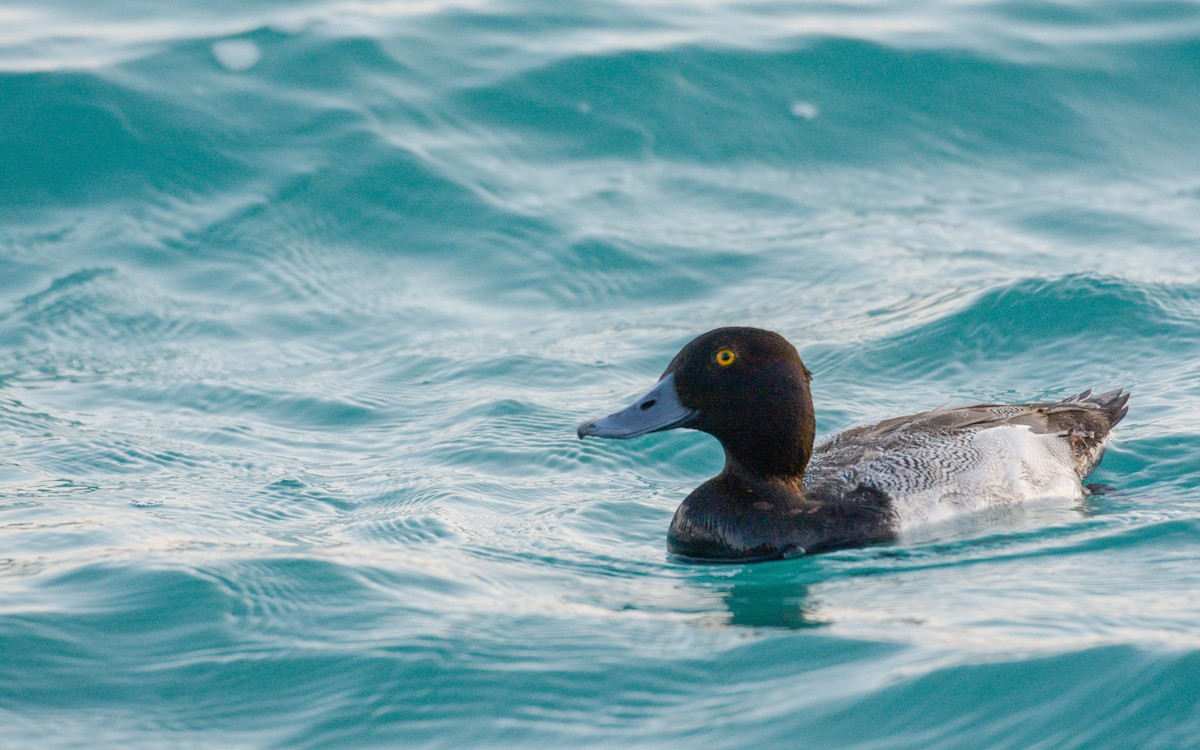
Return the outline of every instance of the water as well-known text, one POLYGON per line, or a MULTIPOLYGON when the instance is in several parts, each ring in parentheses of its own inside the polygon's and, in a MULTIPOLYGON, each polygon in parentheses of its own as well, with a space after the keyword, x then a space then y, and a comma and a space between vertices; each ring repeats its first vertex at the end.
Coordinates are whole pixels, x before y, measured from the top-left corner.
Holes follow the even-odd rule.
POLYGON ((1200 252, 1200 4, 1188 2, 653 2, 92 2, 54 1, 0 7, 0 747, 499 747, 1183 748, 1200 746, 1200 252), (666 559, 665 532, 677 502, 721 464, 714 440, 676 432, 620 443, 575 440, 573 426, 640 393, 693 334, 727 323, 775 328, 797 344, 813 372, 819 431, 950 403, 1063 397, 1088 387, 1132 387, 1131 410, 1095 479, 1116 489, 1083 503, 1045 502, 925 529, 888 544, 767 565, 691 566, 666 559))

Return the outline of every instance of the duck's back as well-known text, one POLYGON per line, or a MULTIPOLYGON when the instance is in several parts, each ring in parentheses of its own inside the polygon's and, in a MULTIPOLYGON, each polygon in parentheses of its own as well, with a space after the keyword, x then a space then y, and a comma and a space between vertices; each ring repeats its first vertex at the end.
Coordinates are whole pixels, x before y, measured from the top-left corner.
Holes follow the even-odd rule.
POLYGON ((898 529, 933 521, 962 512, 1040 497, 1081 497, 1084 493, 1082 481, 1099 462, 1109 430, 1125 416, 1129 394, 1119 389, 1095 396, 1088 391, 1060 402, 1005 405, 987 404, 941 409, 859 426, 829 436, 815 447, 804 480, 804 493, 814 499, 846 497, 866 488, 888 496, 898 529))

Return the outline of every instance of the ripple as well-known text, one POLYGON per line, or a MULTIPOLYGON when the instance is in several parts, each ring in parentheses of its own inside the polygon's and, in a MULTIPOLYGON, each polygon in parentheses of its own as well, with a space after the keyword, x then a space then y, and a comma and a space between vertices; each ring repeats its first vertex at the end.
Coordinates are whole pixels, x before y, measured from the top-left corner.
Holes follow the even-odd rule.
POLYGON ((630 156, 651 153, 668 158, 698 158, 710 163, 749 157, 770 161, 786 160, 799 163, 889 161, 922 148, 939 155, 959 152, 963 145, 1003 153, 1017 141, 1048 159, 1069 161, 1087 158, 1095 153, 1078 134, 1082 129, 1074 113, 1042 93, 1036 70, 930 52, 892 49, 852 40, 822 40, 780 53, 678 48, 656 52, 629 51, 593 58, 573 58, 476 92, 459 104, 502 126, 517 127, 539 133, 569 147, 573 157, 602 153, 630 156), (824 102, 822 117, 799 129, 789 103, 808 95, 824 102), (967 118, 945 116, 949 109, 973 114, 967 118), (777 99, 775 108, 765 112, 761 102, 777 99), (589 109, 580 113, 574 103, 587 100, 589 109), (956 127, 938 131, 939 123, 956 123, 956 127), (540 92, 550 91, 562 98, 550 99, 540 92), (923 132, 918 140, 910 136, 920 126, 923 132), (1023 123, 1010 129, 1002 123, 1023 123))

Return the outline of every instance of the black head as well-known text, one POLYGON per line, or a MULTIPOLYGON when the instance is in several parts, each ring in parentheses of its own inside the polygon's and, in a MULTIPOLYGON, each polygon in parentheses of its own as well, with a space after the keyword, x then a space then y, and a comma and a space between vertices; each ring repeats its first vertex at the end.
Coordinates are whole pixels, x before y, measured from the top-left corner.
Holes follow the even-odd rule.
POLYGON ((814 423, 809 384, 811 376, 794 347, 779 334, 756 328, 732 327, 716 329, 696 338, 679 352, 664 374, 672 373, 681 403, 696 412, 696 417, 688 426, 714 435, 741 466, 757 474, 770 475, 801 474, 812 449, 814 423))
POLYGON ((710 433, 720 440, 732 465, 761 476, 799 477, 812 451, 814 424, 812 404, 808 386, 811 377, 794 347, 778 334, 757 328, 732 327, 712 330, 695 338, 674 357, 656 387, 623 411, 579 427, 579 436, 626 437, 676 427, 687 427, 710 433))

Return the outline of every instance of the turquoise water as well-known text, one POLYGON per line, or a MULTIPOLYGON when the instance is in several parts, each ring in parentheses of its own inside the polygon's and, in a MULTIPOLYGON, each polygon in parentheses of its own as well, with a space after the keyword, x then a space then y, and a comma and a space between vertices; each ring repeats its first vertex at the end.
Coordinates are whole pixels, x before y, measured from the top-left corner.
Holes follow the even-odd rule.
POLYGON ((541 747, 1200 748, 1200 4, 1189 2, 488 2, 43 2, 0 6, 0 747, 541 747), (721 465, 716 442, 698 433, 663 433, 623 443, 575 440, 574 426, 639 394, 693 334, 729 323, 775 328, 796 343, 813 373, 819 432, 950 403, 1063 397, 1089 387, 1132 387, 1131 410, 1095 479, 1115 488, 1084 503, 1045 502, 914 532, 890 544, 771 564, 695 567, 665 557, 665 532, 677 502, 721 465))

